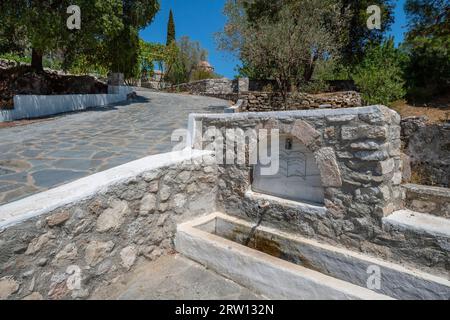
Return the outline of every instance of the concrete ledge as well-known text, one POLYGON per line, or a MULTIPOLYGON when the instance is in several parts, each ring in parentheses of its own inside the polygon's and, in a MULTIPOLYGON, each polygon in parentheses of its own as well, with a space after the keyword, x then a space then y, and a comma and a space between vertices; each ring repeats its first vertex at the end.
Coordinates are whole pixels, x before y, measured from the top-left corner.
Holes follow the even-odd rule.
POLYGON ((58 208, 88 199, 100 192, 105 191, 110 187, 124 182, 146 172, 169 166, 178 163, 189 160, 194 160, 211 154, 206 151, 195 151, 185 150, 183 151, 175 152, 151 156, 132 162, 86 177, 65 185, 4 205, 0 207, 0 229, 14 225, 26 220, 52 211, 58 208))
POLYGON ((450 189, 448 188, 436 187, 423 185, 411 184, 406 184, 402 186, 407 190, 407 191, 422 195, 433 196, 442 197, 448 199, 450 199, 450 189))
POLYGON ((387 217, 383 218, 383 224, 385 228, 391 229, 395 229, 403 231, 411 231, 415 233, 427 235, 434 237, 442 237, 450 241, 450 220, 432 215, 424 214, 408 210, 401 210, 395 212, 387 217))
POLYGON ((287 208, 294 208, 303 213, 321 216, 325 216, 327 213, 327 209, 323 206, 315 205, 303 202, 299 202, 285 199, 265 194, 258 193, 251 190, 248 190, 245 194, 245 198, 253 201, 260 202, 267 201, 274 204, 280 205, 287 208))
POLYGON ((14 96, 14 109, 10 110, 0 110, 0 122, 14 121, 14 120, 35 118, 53 115, 62 113, 85 110, 90 107, 103 106, 127 100, 127 95, 133 90, 128 87, 115 87, 107 89, 113 94, 87 94, 65 95, 18 95, 14 96))
POLYGON ((406 194, 406 207, 411 210, 423 213, 430 214, 446 218, 450 218, 450 189, 446 188, 428 186, 422 185, 411 184, 407 184, 402 186, 404 187, 406 194))

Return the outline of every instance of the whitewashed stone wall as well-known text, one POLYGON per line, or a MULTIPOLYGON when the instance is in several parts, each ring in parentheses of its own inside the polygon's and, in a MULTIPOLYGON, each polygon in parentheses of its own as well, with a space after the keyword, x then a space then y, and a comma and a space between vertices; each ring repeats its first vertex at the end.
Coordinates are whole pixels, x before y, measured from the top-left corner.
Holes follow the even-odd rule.
POLYGON ((5 122, 23 119, 29 119, 48 116, 58 114, 69 112, 82 111, 91 107, 104 106, 111 104, 122 102, 127 100, 129 94, 133 92, 132 87, 122 86, 108 86, 108 94, 83 94, 61 95, 18 95, 14 96, 14 108, 10 110, 0 110, 0 122, 5 122))
POLYGON ((196 153, 192 157, 177 153, 150 157, 88 177, 73 183, 0 208, 0 299, 86 299, 99 287, 111 282, 120 275, 130 271, 140 262, 146 259, 152 260, 173 250, 173 239, 177 224, 198 215, 213 212, 215 208, 217 168, 206 153, 196 153))
MULTIPOLYGON (((401 187, 402 179, 401 143, 400 138, 400 116, 395 112, 383 106, 373 106, 360 108, 258 113, 248 113, 216 115, 193 115, 190 120, 196 119, 196 125, 190 125, 198 132, 212 126, 221 129, 241 128, 245 130, 253 128, 279 129, 281 134, 289 134, 303 143, 315 156, 324 189, 324 206, 304 204, 252 193, 252 165, 225 165, 219 167, 218 205, 226 213, 323 241, 374 255, 389 260, 407 264, 433 271, 448 272, 448 249, 445 242, 427 235, 419 237, 415 234, 407 232, 403 233, 383 229, 382 219, 402 207, 403 192, 401 187)), ((198 140, 194 137, 193 144, 198 145, 198 140)))

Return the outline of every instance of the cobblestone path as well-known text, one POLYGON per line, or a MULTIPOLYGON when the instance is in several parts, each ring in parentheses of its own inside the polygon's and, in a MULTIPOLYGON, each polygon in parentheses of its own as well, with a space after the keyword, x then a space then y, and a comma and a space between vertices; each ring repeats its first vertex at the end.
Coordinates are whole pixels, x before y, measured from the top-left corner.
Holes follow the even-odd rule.
POLYGON ((10 202, 113 167, 150 155, 172 151, 173 145, 170 140, 173 130, 187 127, 189 113, 223 112, 223 108, 228 102, 213 98, 146 91, 138 91, 138 99, 131 103, 111 107, 97 108, 84 112, 67 114, 55 117, 48 121, 37 122, 24 126, 0 128, 0 204, 10 202))

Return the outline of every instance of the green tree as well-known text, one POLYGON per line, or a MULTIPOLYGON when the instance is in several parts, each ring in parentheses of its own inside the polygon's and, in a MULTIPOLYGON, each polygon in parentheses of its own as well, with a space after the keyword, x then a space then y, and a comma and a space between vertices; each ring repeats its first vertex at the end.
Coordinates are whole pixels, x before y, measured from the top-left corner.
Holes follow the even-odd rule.
POLYGON ((166 74, 172 72, 172 70, 177 69, 178 65, 179 49, 174 42, 168 46, 166 46, 161 44, 144 42, 141 38, 140 43, 140 48, 139 59, 140 73, 135 77, 137 78, 141 77, 143 73, 144 73, 150 76, 152 75, 156 65, 162 71, 166 74))
POLYGON ((407 37, 424 36, 448 36, 450 32, 450 24, 449 20, 450 10, 450 4, 448 0, 407 0, 405 4, 405 10, 407 14, 409 31, 407 37))
POLYGON ((191 81, 195 81, 207 79, 212 79, 220 77, 213 72, 208 70, 198 69, 197 69, 193 71, 191 75, 191 81))
POLYGON ((168 23, 167 30, 167 40, 166 45, 170 45, 172 42, 176 41, 176 33, 174 19, 172 10, 170 10, 168 23))
MULTIPOLYGON (((202 49, 200 43, 197 41, 191 41, 188 36, 182 36, 177 43, 173 43, 178 47, 178 55, 176 60, 173 65, 173 68, 168 72, 166 76, 168 81, 174 84, 185 83, 193 80, 193 75, 200 61, 203 61, 207 59, 208 53, 206 50, 202 49)), ((197 78, 206 76, 203 73, 202 75, 196 74, 197 78)))
MULTIPOLYGON (((317 20, 327 24, 334 35, 339 38, 340 45, 340 60, 335 62, 333 66, 338 67, 342 70, 350 69, 362 60, 369 44, 381 44, 385 33, 393 22, 394 0, 325 0, 324 4, 334 7, 332 12, 328 11, 328 15, 318 11, 311 13, 317 20), (367 25, 367 8, 371 5, 379 5, 382 11, 381 30, 368 30, 367 25), (339 20, 347 22, 338 26, 333 26, 336 16, 340 16, 339 20)), ((273 22, 279 19, 280 11, 287 6, 298 11, 304 10, 304 5, 308 6, 304 0, 230 0, 225 5, 224 12, 229 20, 224 31, 218 35, 220 48, 237 52, 242 46, 243 39, 240 27, 248 23, 254 26, 258 25, 258 21, 263 18, 273 22)), ((239 70, 241 74, 255 78, 264 78, 271 77, 258 67, 253 65, 243 57, 239 56, 242 61, 243 67, 239 70)), ((305 73, 305 78, 309 78, 313 74, 315 62, 305 73)))
POLYGON ((159 8, 158 0, 77 0, 77 4, 81 9, 81 30, 70 30, 65 26, 68 16, 66 12, 68 7, 74 3, 70 0, 55 0, 39 1, 17 0, 15 1, 1 1, 0 6, 0 20, 2 24, 0 28, 2 32, 6 26, 2 21, 7 21, 8 25, 12 25, 23 33, 23 39, 32 50, 32 66, 38 71, 42 71, 43 56, 49 52, 64 51, 65 64, 67 68, 76 61, 78 55, 82 55, 89 62, 94 60, 113 71, 125 71, 130 69, 130 63, 136 63, 137 59, 131 58, 138 49, 137 35, 138 30, 149 24, 152 20, 159 8))
POLYGON ((395 0, 341 0, 341 12, 347 12, 350 18, 349 23, 346 29, 344 40, 346 44, 342 49, 342 61, 345 66, 351 67, 357 65, 364 57, 367 50, 375 44, 382 44, 385 34, 389 29, 394 21, 394 16, 395 0), (372 5, 378 5, 381 9, 381 30, 370 30, 367 26, 367 19, 370 17, 367 13, 367 8, 372 5))
POLYGON ((450 8, 448 0, 408 0, 405 4, 405 9, 408 19, 408 31, 404 47, 410 56, 410 62, 407 67, 406 72, 408 88, 410 98, 422 100, 426 100, 437 94, 448 92, 450 88, 450 8))
POLYGON ((354 70, 353 78, 361 93, 366 103, 371 104, 381 104, 388 105, 393 102, 404 97, 406 92, 403 70, 403 66, 407 58, 401 50, 395 48, 394 41, 392 38, 387 40, 380 45, 374 45, 369 48, 363 60, 354 70))
POLYGON ((339 55, 342 45, 342 31, 346 25, 345 16, 335 13, 339 11, 339 5, 333 0, 326 0, 276 1, 280 6, 259 1, 253 2, 229 0, 224 10, 229 20, 223 32, 218 35, 219 48, 233 52, 243 61, 244 68, 254 73, 259 73, 264 77, 274 79, 278 82, 278 88, 287 102, 287 92, 292 88, 299 88, 303 82, 311 80, 318 64, 329 59, 336 59, 339 55), (261 7, 254 9, 258 3, 261 7))

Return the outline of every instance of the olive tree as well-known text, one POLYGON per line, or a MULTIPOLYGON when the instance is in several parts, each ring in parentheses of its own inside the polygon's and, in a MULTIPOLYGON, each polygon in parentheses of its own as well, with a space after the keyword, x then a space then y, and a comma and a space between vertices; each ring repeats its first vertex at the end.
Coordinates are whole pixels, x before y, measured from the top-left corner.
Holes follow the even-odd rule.
POLYGON ((224 31, 218 35, 219 47, 236 53, 247 65, 261 73, 276 80, 283 97, 286 103, 288 92, 293 88, 298 88, 302 82, 311 80, 316 66, 318 62, 338 57, 342 46, 342 33, 345 29, 347 20, 344 15, 340 13, 339 5, 335 1, 325 0, 312 0, 288 1, 274 12, 271 8, 271 14, 263 15, 250 19, 248 13, 248 5, 246 1, 236 1, 230 0, 225 9, 229 19, 224 31))

